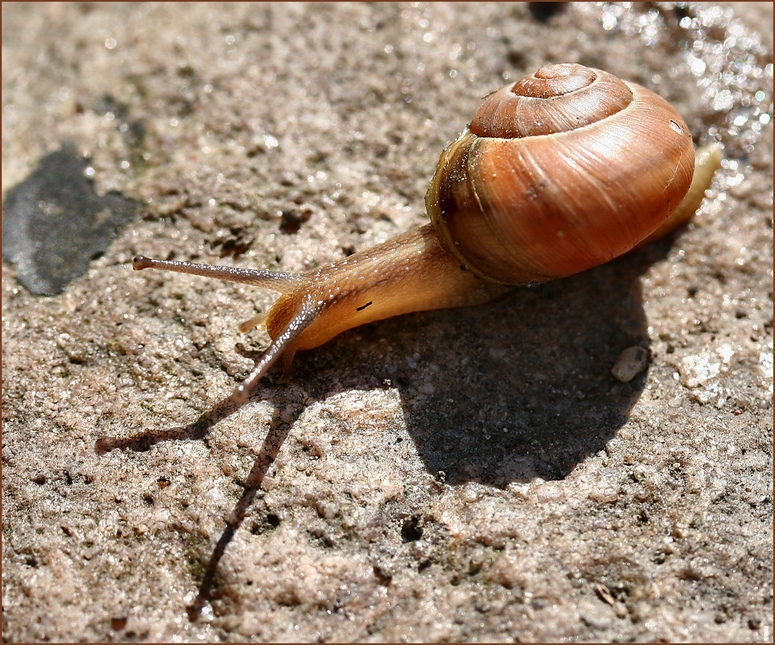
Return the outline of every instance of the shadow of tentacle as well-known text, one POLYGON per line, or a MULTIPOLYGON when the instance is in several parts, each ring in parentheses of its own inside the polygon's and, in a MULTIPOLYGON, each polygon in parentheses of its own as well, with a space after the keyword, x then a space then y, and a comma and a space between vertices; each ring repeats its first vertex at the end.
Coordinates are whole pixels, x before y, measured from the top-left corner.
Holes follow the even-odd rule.
POLYGON ((127 438, 116 438, 108 437, 100 439, 95 443, 95 451, 102 456, 115 449, 145 452, 149 450, 155 445, 162 442, 172 441, 200 440, 205 438, 211 428, 237 411, 242 404, 234 401, 230 395, 204 413, 194 422, 185 426, 156 431, 149 431, 127 438))
POLYGON ((242 495, 231 512, 226 525, 210 557, 196 598, 187 611, 191 621, 197 620, 206 604, 210 599, 218 567, 228 545, 241 525, 259 490, 264 479, 276 458, 302 408, 294 409, 291 422, 280 421, 279 407, 275 406, 269 430, 260 451, 246 480, 242 495))
MULTIPOLYGON (((265 392, 256 392, 251 399, 269 400, 273 407, 273 414, 267 434, 245 482, 243 492, 230 514, 224 529, 210 556, 194 602, 186 609, 191 621, 197 620, 211 596, 219 564, 229 544, 245 518, 267 474, 304 407, 299 403, 289 402, 287 397, 282 397, 275 389, 268 397, 265 392), (272 401, 272 397, 281 397, 281 400, 272 401)), ((95 443, 95 451, 102 456, 114 449, 144 452, 160 442, 172 441, 202 440, 216 424, 232 415, 244 404, 229 396, 217 403, 191 424, 164 430, 144 432, 129 438, 102 438, 95 443)))

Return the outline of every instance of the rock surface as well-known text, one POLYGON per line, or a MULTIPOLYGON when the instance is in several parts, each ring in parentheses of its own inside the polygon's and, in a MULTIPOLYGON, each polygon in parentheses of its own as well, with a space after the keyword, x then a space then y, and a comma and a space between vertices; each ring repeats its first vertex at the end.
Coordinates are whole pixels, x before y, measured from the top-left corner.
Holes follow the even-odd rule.
POLYGON ((141 203, 136 220, 56 298, 33 296, 18 283, 13 264, 3 269, 3 636, 5 640, 506 641, 772 641, 772 5, 603 6, 451 5, 56 4, 3 4, 3 197, 67 140, 87 158, 98 195, 115 190, 141 203), (549 62, 581 62, 652 87, 675 104, 700 142, 721 139, 727 159, 696 222, 679 234, 605 266, 540 288, 517 290, 487 306, 404 316, 356 329, 297 357, 290 384, 272 373, 249 403, 224 415, 207 414, 245 375, 268 338, 236 327, 272 303, 270 292, 180 275, 130 271, 134 254, 300 271, 371 246, 424 221, 423 196, 441 150, 468 122, 482 95, 549 62), (190 612, 214 549, 250 475, 274 458, 255 499, 220 560, 200 614, 190 612), (616 381, 610 370, 628 346, 648 350, 649 366, 627 383, 616 381))

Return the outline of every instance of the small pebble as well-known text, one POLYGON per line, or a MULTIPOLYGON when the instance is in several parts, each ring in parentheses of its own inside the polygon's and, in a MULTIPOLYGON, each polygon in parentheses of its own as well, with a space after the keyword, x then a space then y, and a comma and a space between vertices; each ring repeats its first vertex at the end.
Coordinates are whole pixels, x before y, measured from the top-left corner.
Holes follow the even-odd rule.
POLYGON ((644 348, 637 346, 633 346, 627 348, 621 353, 611 371, 612 375, 618 380, 625 383, 630 381, 641 372, 645 370, 648 364, 648 352, 644 348))

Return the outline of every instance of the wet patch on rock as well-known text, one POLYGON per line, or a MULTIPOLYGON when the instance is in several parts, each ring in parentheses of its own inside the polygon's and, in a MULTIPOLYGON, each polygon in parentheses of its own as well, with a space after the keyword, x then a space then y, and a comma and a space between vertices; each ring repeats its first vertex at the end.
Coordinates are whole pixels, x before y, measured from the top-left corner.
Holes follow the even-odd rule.
POLYGON ((91 260, 101 255, 116 236, 121 226, 132 219, 138 204, 115 191, 100 197, 95 192, 93 183, 85 174, 88 163, 77 155, 73 145, 67 144, 61 149, 44 157, 36 169, 27 179, 10 190, 3 205, 3 232, 2 249, 4 259, 17 265, 19 282, 32 293, 40 295, 55 295, 62 292, 69 282, 86 271, 91 260))

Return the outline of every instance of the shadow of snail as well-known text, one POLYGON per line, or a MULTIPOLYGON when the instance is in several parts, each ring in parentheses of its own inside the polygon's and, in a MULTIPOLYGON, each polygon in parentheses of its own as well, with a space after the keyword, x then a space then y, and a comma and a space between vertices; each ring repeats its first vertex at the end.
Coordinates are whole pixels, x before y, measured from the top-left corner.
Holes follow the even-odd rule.
MULTIPOLYGON (((496 299, 515 286, 534 286, 589 270, 666 235, 695 213, 721 159, 717 146, 695 151, 690 132, 678 112, 656 93, 603 71, 574 64, 556 64, 489 94, 462 135, 444 150, 425 199, 431 223, 329 265, 301 274, 148 259, 139 255, 133 262, 134 269, 161 269, 253 285, 280 292, 281 296, 269 311, 240 325, 242 333, 263 324, 273 342, 232 395, 191 425, 148 440, 203 436, 207 429, 249 399, 262 377, 279 360, 287 377, 296 351, 317 348, 347 329, 405 313, 481 304, 496 299)), ((210 561, 192 616, 196 616, 208 597, 216 566, 230 537, 236 530, 289 429, 274 422, 245 490, 210 561)), ((506 317, 522 306, 547 306, 547 294, 571 298, 550 314, 559 320, 573 299, 567 286, 547 286, 492 305, 463 315, 481 320, 495 315, 506 317)), ((541 465, 522 465, 504 476, 521 478, 542 473, 541 465)), ((549 360, 566 361, 571 380, 574 374, 573 359, 555 352, 549 360)), ((553 410, 535 410, 534 420, 564 413, 563 406, 553 410)), ((586 288, 585 296, 598 298, 588 279, 570 278, 586 288)), ((583 391, 570 385, 557 396, 585 396, 583 391)), ((425 460, 432 467, 440 465, 431 446, 425 460)), ((581 457, 575 453, 559 469, 558 476, 581 457)), ((488 378, 511 378, 503 367, 488 378)), ((119 445, 106 440, 98 446, 103 452, 119 445)), ((407 416, 419 416, 410 404, 404 403, 407 416)), ((594 426, 597 420, 591 417, 578 423, 594 426)), ((462 468, 459 477, 479 477, 462 468)), ((625 396, 624 414, 633 402, 625 396)), ((497 357, 499 339, 491 337, 497 357)), ((632 293, 623 283, 619 293, 632 293)), ((623 276, 630 286, 635 275, 623 276)), ((434 411, 444 415, 443 402, 434 411)), ((520 340, 530 342, 527 329, 520 340)), ((604 312, 615 306, 606 300, 604 312)))

